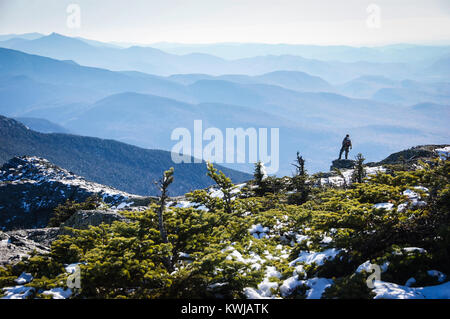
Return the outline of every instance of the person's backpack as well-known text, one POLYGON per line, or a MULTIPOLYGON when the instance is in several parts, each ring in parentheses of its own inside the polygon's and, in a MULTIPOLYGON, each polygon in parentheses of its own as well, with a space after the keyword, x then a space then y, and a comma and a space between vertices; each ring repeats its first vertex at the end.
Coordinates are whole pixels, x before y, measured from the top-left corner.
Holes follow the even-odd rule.
POLYGON ((346 147, 350 147, 351 143, 350 139, 346 138, 345 138, 343 142, 343 145, 346 147))

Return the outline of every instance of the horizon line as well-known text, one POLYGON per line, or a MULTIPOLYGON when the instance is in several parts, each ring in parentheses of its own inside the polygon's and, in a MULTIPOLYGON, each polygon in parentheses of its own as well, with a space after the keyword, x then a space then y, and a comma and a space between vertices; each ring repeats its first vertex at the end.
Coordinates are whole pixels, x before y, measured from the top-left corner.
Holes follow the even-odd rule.
POLYGON ((274 45, 272 46, 281 45, 304 46, 331 47, 329 46, 337 47, 341 46, 345 47, 360 48, 373 48, 400 45, 429 46, 450 46, 450 38, 445 40, 410 42, 389 42, 382 44, 347 44, 343 43, 341 44, 333 43, 325 44, 309 43, 287 42, 243 42, 239 41, 199 42, 166 41, 146 42, 128 42, 120 40, 100 40, 96 38, 93 38, 76 35, 70 35, 57 32, 51 32, 47 34, 39 32, 26 32, 22 33, 0 33, 0 36, 14 36, 18 37, 29 34, 37 34, 42 35, 43 38, 53 34, 76 39, 81 39, 101 42, 107 44, 125 45, 129 46, 141 45, 148 46, 161 44, 176 45, 190 45, 197 46, 220 45, 244 45, 248 44, 263 45, 274 45))

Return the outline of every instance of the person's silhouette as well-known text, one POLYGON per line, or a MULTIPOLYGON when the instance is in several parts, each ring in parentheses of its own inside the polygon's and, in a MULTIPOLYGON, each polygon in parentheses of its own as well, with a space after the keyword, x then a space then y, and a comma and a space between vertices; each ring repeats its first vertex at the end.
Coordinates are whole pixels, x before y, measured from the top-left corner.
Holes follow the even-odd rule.
POLYGON ((345 159, 348 159, 349 148, 350 149, 352 148, 352 144, 350 139, 349 134, 347 134, 342 143, 342 146, 340 150, 339 156, 339 160, 341 160, 342 154, 345 150, 345 159))

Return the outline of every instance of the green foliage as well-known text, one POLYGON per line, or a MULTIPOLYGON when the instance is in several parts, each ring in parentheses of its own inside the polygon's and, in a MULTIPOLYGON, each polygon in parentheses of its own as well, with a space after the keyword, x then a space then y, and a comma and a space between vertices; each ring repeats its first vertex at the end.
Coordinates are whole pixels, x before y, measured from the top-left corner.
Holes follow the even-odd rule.
POLYGON ((100 206, 100 200, 98 196, 92 196, 87 198, 85 202, 81 203, 77 203, 68 199, 65 204, 58 205, 54 210, 53 216, 49 219, 48 227, 58 227, 72 216, 76 212, 80 210, 90 210, 95 209, 100 206))
POLYGON ((267 178, 263 164, 261 161, 257 161, 259 162, 255 163, 255 167, 254 174, 253 173, 254 178, 253 182, 255 183, 256 187, 255 192, 256 196, 262 196, 268 192, 269 192, 269 181, 271 180, 267 180, 267 178))
POLYGON ((311 192, 311 181, 309 177, 305 168, 305 160, 300 155, 298 151, 296 155, 296 160, 293 165, 296 169, 295 175, 291 178, 290 183, 288 189, 290 192, 287 199, 288 203, 291 204, 300 205, 306 202, 311 192))
MULTIPOLYGON (((0 266, 0 287, 11 286, 15 285, 15 284, 14 280, 18 277, 14 275, 10 265, 4 268, 4 267, 0 266)), ((0 293, 1 295, 1 290, 0 293)))
POLYGON ((400 187, 393 186, 381 184, 365 184, 356 184, 353 191, 351 192, 354 197, 361 203, 374 203, 393 202, 398 201, 402 198, 401 191, 400 187))
POLYGON ((230 178, 226 177, 222 171, 218 171, 214 167, 212 163, 207 163, 207 167, 208 171, 207 175, 213 179, 216 183, 222 192, 223 196, 222 201, 223 199, 223 208, 225 212, 231 214, 232 212, 232 196, 233 198, 232 192, 235 188, 230 178))
MULTIPOLYGON (((167 232, 165 228, 163 215, 166 205, 166 201, 168 197, 168 188, 172 183, 174 179, 173 175, 174 171, 173 167, 168 170, 164 172, 162 179, 159 182, 159 186, 161 193, 159 200, 159 206, 157 210, 158 216, 158 225, 162 241, 164 244, 168 244, 167 232)), ((169 271, 173 271, 173 265, 170 256, 167 256, 164 261, 166 267, 169 271)))
POLYGON ((349 276, 344 277, 336 279, 333 284, 324 291, 322 298, 327 299, 372 299, 375 295, 368 287, 366 281, 367 278, 361 274, 357 273, 349 276))
POLYGON ((310 289, 309 287, 304 284, 302 284, 293 289, 293 291, 288 295, 284 297, 287 299, 305 299, 307 290, 310 289))
POLYGON ((305 203, 308 199, 308 197, 311 192, 311 188, 309 184, 308 176, 304 175, 297 175, 291 178, 291 185, 292 193, 289 194, 287 199, 289 204, 301 205, 301 204, 305 203))
MULTIPOLYGON (((119 221, 82 230, 71 229, 68 235, 62 235, 54 242, 48 255, 33 255, 12 268, 0 271, 0 285, 5 286, 23 271, 31 272, 35 279, 29 284, 39 290, 58 286, 64 287, 67 276, 63 267, 70 263, 80 263, 82 288, 74 297, 81 298, 243 298, 246 287, 256 288, 265 278, 267 267, 275 267, 281 278, 269 278, 275 283, 272 294, 280 297, 279 287, 284 280, 297 275, 299 280, 317 277, 333 279, 334 284, 324 291, 323 298, 371 298, 375 295, 366 285, 367 272, 355 273, 357 267, 368 260, 379 265, 388 265, 381 279, 403 285, 409 278, 415 277, 417 286, 437 284, 436 278, 429 276, 428 269, 450 274, 450 189, 448 160, 429 164, 424 164, 415 171, 391 171, 368 177, 348 188, 316 188, 306 173, 289 178, 268 178, 268 191, 258 197, 251 189, 240 194, 228 178, 209 164, 207 173, 216 183, 223 196, 214 196, 206 190, 198 190, 186 195, 187 199, 208 209, 164 207, 161 202, 152 204, 144 211, 121 212, 129 221, 119 221), (320 252, 330 248, 340 249, 338 256, 320 263, 289 264, 303 252, 320 252), (427 205, 415 206, 411 203, 406 209, 397 211, 398 206, 409 201, 401 192, 417 186, 427 187, 429 192, 417 190, 427 205), (392 210, 374 209, 374 203, 391 202, 394 206, 392 210), (298 202, 289 195, 301 194, 302 187, 308 190, 308 195, 298 202), (265 229, 263 237, 248 231, 257 225, 265 229), (427 252, 409 252, 403 247, 421 247, 427 252), (167 233, 167 241, 161 236, 160 225, 162 219, 167 233), (168 258, 173 267, 166 267, 168 258)), ((300 284, 287 298, 304 298, 309 287, 300 284)))
POLYGON ((356 161, 352 177, 352 181, 355 183, 362 183, 364 178, 365 178, 366 174, 363 162, 365 161, 365 159, 361 153, 358 153, 356 157, 356 161))

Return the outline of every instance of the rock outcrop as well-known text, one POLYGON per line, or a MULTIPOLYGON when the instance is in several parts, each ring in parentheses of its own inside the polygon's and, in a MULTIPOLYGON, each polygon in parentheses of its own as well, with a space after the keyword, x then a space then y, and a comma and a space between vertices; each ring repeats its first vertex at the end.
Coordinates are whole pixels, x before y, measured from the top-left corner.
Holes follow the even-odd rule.
MULTIPOLYGON (((378 172, 386 172, 386 165, 398 164, 403 165, 407 168, 413 168, 420 161, 429 162, 437 157, 446 160, 450 151, 449 145, 446 144, 442 145, 424 145, 418 146, 392 154, 380 162, 374 162, 364 163, 366 175, 376 174, 378 172)), ((340 160, 334 160, 330 168, 330 172, 322 174, 321 183, 323 185, 330 185, 339 186, 350 185, 352 182, 352 176, 356 161, 342 159, 340 160), (335 168, 341 170, 340 175, 334 170, 335 168)))
MULTIPOLYGON (((55 227, 51 228, 23 229, 4 232, 0 231, 0 265, 14 264, 20 261, 23 257, 27 257, 34 251, 41 254, 49 253, 52 242, 61 234, 70 234, 70 231, 65 230, 64 227, 55 227)), ((129 221, 121 215, 119 210, 115 209, 113 210, 109 209, 107 210, 90 210, 92 211, 82 210, 77 212, 72 216, 61 226, 65 226, 78 229, 85 229, 92 225, 97 226, 103 223, 109 224, 115 221, 129 221)), ((138 207, 133 209, 140 209, 138 207)))
POLYGON ((342 159, 340 160, 338 159, 333 161, 331 167, 330 166, 330 171, 331 171, 336 168, 339 169, 350 169, 354 168, 355 164, 355 162, 354 160, 342 159))
POLYGON ((86 229, 90 226, 97 226, 103 223, 110 224, 115 221, 128 221, 125 217, 120 214, 118 210, 82 210, 77 212, 61 225, 61 228, 66 227, 81 229, 86 229))
POLYGON ((142 200, 142 196, 132 195, 107 186, 91 182, 85 179, 57 166, 42 158, 26 156, 22 157, 15 157, 1 167, 0 172, 0 229, 5 230, 32 228, 41 228, 46 226, 54 208, 70 199, 76 202, 84 202, 89 196, 97 195, 106 203, 114 207, 125 207, 133 204, 133 199, 142 200))
POLYGON ((409 165, 417 163, 419 160, 427 162, 428 161, 439 156, 443 157, 442 156, 442 152, 439 152, 439 150, 446 150, 444 149, 450 145, 445 144, 443 145, 422 145, 414 147, 409 149, 394 153, 390 155, 382 161, 374 163, 368 163, 367 166, 374 166, 390 164, 402 164, 409 165))
POLYGON ((42 229, 28 229, 5 232, 0 232, 0 265, 14 264, 20 261, 24 257, 28 257, 34 250, 38 253, 44 254, 49 252, 51 242, 56 239, 59 233, 59 228, 44 228, 42 229))

